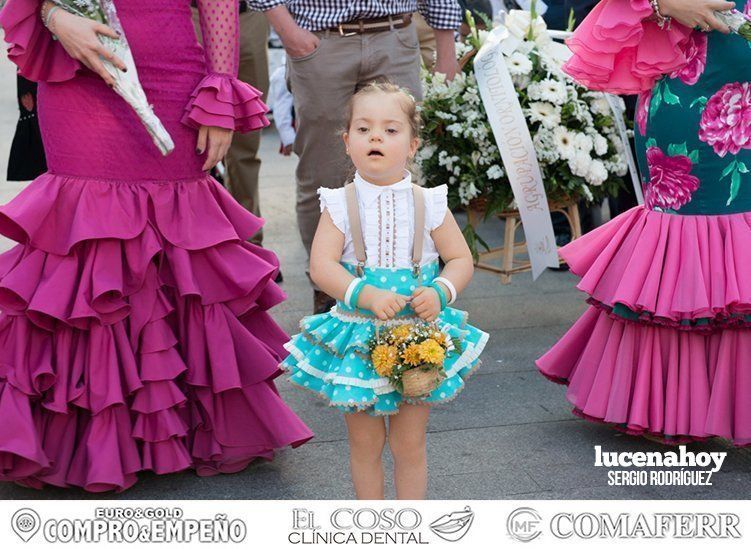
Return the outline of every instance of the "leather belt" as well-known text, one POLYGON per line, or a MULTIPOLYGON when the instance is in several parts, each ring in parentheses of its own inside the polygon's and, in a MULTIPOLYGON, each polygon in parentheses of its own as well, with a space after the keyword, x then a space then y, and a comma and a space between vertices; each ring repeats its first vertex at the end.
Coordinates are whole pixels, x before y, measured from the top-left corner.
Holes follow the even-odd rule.
POLYGON ((411 13, 405 13, 403 14, 391 15, 383 17, 367 19, 363 19, 341 23, 334 27, 330 27, 329 31, 338 33, 342 36, 350 36, 360 34, 380 32, 385 31, 403 28, 409 25, 412 17, 411 13))

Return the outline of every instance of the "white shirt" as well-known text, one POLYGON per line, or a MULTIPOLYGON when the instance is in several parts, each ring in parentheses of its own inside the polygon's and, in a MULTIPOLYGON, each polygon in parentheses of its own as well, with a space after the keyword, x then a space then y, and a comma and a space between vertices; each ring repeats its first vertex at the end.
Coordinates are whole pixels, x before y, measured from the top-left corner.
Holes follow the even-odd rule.
POLYGON ((273 112, 273 117, 274 123, 279 133, 281 141, 284 146, 294 143, 296 132, 293 126, 293 97, 286 86, 285 71, 285 65, 284 63, 274 71, 270 77, 269 104, 273 112))
MULTIPOLYGON (((414 202, 411 175, 408 171, 403 180, 390 185, 381 186, 369 183, 356 173, 354 179, 357 195, 368 266, 394 269, 411 268, 414 236, 414 202)), ((429 233, 442 224, 448 211, 446 184, 432 188, 423 188, 425 199, 425 234, 423 242, 422 265, 438 260, 439 254, 429 233)), ((337 228, 346 236, 341 261, 353 264, 357 263, 349 225, 344 188, 331 189, 322 187, 318 189, 321 211, 327 210, 337 228)))

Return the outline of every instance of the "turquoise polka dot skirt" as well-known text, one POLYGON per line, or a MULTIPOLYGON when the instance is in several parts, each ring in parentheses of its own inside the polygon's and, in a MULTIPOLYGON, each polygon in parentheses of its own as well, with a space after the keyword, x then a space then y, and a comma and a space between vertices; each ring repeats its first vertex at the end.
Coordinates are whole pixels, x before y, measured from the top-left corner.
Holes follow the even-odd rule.
MULTIPOLYGON (((432 404, 452 400, 465 387, 465 381, 480 365, 479 357, 488 340, 488 334, 467 324, 467 313, 448 307, 440 314, 437 321, 440 328, 450 336, 462 340, 463 346, 462 353, 450 353, 444 362, 445 378, 436 389, 424 397, 417 399, 404 397, 390 384, 389 380, 377 374, 370 360, 368 346, 376 331, 375 318, 369 311, 350 308, 339 300, 331 312, 305 317, 300 324, 301 333, 295 335, 284 347, 291 353, 281 364, 282 368, 291 374, 289 379, 293 385, 312 391, 343 412, 365 411, 371 415, 388 415, 397 413, 401 402, 432 404)), ((439 273, 438 263, 434 262, 423 266, 419 275, 415 277, 410 269, 365 268, 366 283, 408 296, 419 286, 431 282, 439 273)), ((418 320, 409 305, 388 323, 395 324, 414 322, 418 320)), ((343 263, 346 268, 355 275, 355 265, 343 263)))

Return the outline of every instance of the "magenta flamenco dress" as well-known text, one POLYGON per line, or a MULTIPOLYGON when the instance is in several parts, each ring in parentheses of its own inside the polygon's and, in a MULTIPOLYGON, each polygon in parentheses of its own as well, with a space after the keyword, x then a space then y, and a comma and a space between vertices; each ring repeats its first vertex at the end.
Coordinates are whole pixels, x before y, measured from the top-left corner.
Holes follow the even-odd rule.
POLYGON ((248 132, 268 125, 258 91, 237 80, 237 0, 199 0, 206 51, 196 41, 189 0, 114 0, 147 97, 175 142, 175 151, 163 158, 131 108, 97 76, 70 57, 39 21, 40 0, 9 0, 0 15, 11 57, 24 77, 39 82, 39 117, 49 169, 0 210, 0 233, 20 243, 0 257, 0 479, 30 486, 79 486, 89 491, 124 490, 134 484, 141 469, 163 474, 194 468, 199 475, 240 471, 256 458, 272 459, 275 449, 299 445, 313 437, 309 429, 283 402, 274 385, 288 338, 266 311, 286 297, 273 282, 279 266, 274 254, 246 241, 263 223, 236 203, 222 187, 201 169, 205 156, 196 154, 196 130, 201 124, 248 132))
MULTIPOLYGON (((751 444, 751 46, 740 36, 694 31, 673 21, 670 29, 660 29, 653 20, 649 0, 602 0, 568 42, 574 54, 564 69, 589 88, 625 94, 640 94, 635 131, 645 202, 561 249, 561 254, 581 280, 577 287, 588 294, 590 307, 560 341, 536 362, 545 376, 568 385, 566 395, 578 416, 608 423, 629 433, 651 435, 671 444, 722 436, 739 446, 751 444)), ((745 0, 739 0, 736 9, 749 11, 745 0)))

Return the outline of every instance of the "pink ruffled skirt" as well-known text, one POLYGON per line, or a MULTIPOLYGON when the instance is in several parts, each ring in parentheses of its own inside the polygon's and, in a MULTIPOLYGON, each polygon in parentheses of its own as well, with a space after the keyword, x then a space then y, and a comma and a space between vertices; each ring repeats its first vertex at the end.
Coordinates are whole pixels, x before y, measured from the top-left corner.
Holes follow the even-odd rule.
POLYGON ((0 479, 31 486, 78 486, 90 491, 123 490, 136 483, 138 470, 150 470, 162 474, 194 468, 199 475, 239 471, 256 458, 272 459, 275 449, 300 445, 313 435, 281 399, 274 384, 288 338, 266 312, 285 298, 273 281, 279 267, 275 255, 246 241, 263 223, 240 207, 209 175, 182 181, 118 181, 46 174, 31 183, 15 200, 0 208, 0 232, 22 243, 0 256, 0 415, 0 479))
POLYGON ((607 422, 631 434, 652 434, 672 444, 716 436, 732 440, 737 445, 751 444, 751 267, 751 213, 710 216, 679 216, 636 207, 561 249, 561 255, 581 280, 577 287, 589 295, 590 308, 550 351, 536 361, 539 369, 548 378, 568 385, 566 395, 576 414, 591 420, 607 422))

